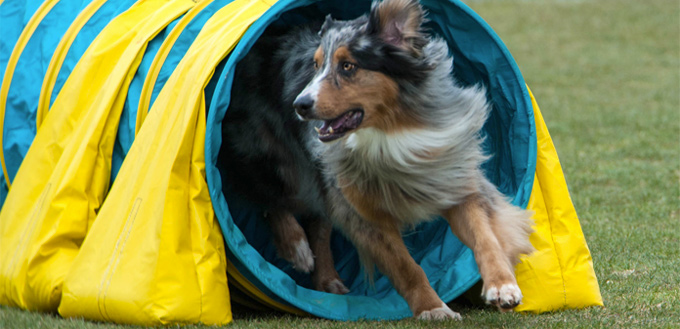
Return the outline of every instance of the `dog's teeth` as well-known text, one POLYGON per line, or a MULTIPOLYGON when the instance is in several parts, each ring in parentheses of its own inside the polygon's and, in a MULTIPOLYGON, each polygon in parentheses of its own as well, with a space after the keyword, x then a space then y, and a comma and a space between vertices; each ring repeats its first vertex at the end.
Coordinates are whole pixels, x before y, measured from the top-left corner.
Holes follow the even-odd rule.
POLYGON ((320 128, 316 127, 314 127, 315 131, 320 134, 321 133, 320 128))
POLYGON ((331 127, 329 127, 329 134, 333 134, 334 132, 333 128, 331 127))

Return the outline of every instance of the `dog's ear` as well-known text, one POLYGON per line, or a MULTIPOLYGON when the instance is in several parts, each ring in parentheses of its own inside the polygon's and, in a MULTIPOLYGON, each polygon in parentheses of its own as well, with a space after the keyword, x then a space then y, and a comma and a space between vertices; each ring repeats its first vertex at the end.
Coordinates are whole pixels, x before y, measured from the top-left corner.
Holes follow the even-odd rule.
POLYGON ((367 31, 378 35, 383 41, 387 43, 418 55, 426 42, 425 36, 422 32, 422 25, 425 21, 425 12, 417 0, 385 0, 381 2, 375 1, 372 5, 367 26, 367 31))
POLYGON ((328 14, 325 18, 325 20, 318 33, 319 36, 323 36, 325 33, 330 27, 334 22, 334 21, 330 14, 328 14))

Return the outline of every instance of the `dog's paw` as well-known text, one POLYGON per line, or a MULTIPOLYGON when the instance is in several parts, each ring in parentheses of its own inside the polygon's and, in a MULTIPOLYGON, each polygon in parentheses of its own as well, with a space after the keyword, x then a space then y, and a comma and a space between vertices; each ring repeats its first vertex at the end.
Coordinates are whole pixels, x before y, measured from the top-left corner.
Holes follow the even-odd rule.
POLYGON ((461 315, 458 313, 451 310, 446 304, 442 303, 441 307, 426 311, 424 311, 417 315, 417 319, 422 320, 449 320, 447 319, 461 320, 461 315))
POLYGON ((293 266, 294 269, 301 272, 308 273, 314 270, 314 255, 306 239, 302 239, 295 244, 295 248, 291 259, 289 260, 293 266))
POLYGON ((522 298, 522 294, 520 288, 515 284, 504 284, 499 288, 495 286, 490 287, 483 293, 483 297, 487 304, 493 305, 497 307, 503 312, 510 311, 520 303, 522 298))
POLYGON ((327 282, 323 284, 323 291, 330 293, 342 295, 349 293, 349 289, 345 286, 341 280, 337 279, 331 279, 333 280, 327 282))
POLYGON ((321 261, 319 266, 312 275, 312 280, 314 289, 320 291, 334 294, 343 295, 349 292, 349 290, 344 284, 338 275, 334 268, 322 268, 321 261))

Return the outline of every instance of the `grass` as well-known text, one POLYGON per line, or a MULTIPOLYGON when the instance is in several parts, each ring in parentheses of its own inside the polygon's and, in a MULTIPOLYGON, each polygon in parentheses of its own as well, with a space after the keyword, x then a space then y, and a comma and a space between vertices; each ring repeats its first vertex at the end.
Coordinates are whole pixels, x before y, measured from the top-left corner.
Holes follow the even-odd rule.
MULTIPOLYGON (((680 3, 676 0, 552 0, 526 0, 522 1, 478 0, 467 3, 490 24, 509 48, 538 101, 560 157, 565 174, 593 259, 605 306, 537 315, 529 314, 501 314, 489 309, 454 305, 464 316, 463 322, 423 323, 412 320, 344 323, 272 313, 255 313, 236 308, 233 328, 314 328, 318 327, 367 328, 457 327, 468 328, 500 327, 569 328, 680 328, 680 231, 679 225, 680 197, 680 3)), ((76 320, 0 307, 0 328, 135 328, 76 320)), ((186 328, 205 328, 199 325, 186 328)))

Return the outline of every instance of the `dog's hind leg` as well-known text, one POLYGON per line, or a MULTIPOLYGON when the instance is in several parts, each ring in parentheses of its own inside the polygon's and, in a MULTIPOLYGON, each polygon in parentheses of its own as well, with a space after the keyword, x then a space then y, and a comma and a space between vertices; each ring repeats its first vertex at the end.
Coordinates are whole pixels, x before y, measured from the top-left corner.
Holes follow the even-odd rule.
POLYGON ((319 218, 311 218, 303 221, 305 222, 311 248, 315 256, 315 267, 312 273, 312 281, 315 290, 338 294, 346 294, 350 290, 344 285, 335 268, 333 257, 330 246, 331 240, 332 225, 330 221, 319 218))
POLYGON ((271 229, 275 246, 280 257, 290 262, 297 271, 308 273, 315 269, 314 255, 310 247, 305 231, 292 214, 286 210, 278 209, 268 213, 266 217, 271 229))
POLYGON ((444 213, 454 234, 473 251, 483 282, 482 298, 489 304, 496 306, 502 311, 509 311, 521 302, 522 294, 517 284, 514 272, 514 262, 519 255, 510 256, 505 248, 516 243, 512 241, 503 241, 507 239, 525 239, 528 244, 528 234, 512 236, 498 236, 496 231, 500 231, 494 226, 501 225, 513 225, 517 223, 499 223, 496 210, 492 202, 497 199, 479 194, 475 194, 467 197, 463 203, 453 207, 444 213))

